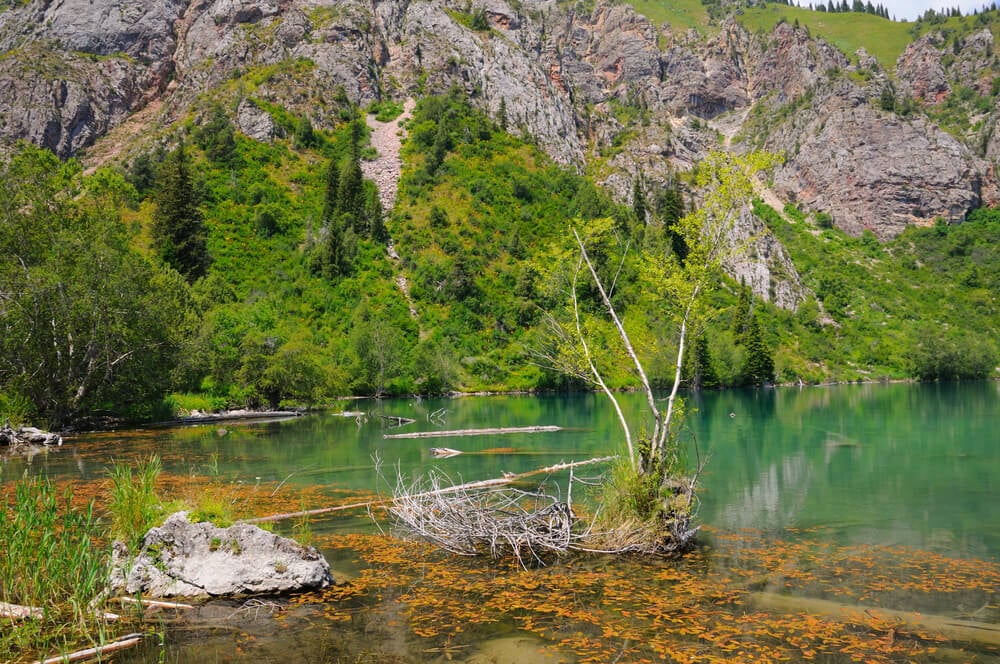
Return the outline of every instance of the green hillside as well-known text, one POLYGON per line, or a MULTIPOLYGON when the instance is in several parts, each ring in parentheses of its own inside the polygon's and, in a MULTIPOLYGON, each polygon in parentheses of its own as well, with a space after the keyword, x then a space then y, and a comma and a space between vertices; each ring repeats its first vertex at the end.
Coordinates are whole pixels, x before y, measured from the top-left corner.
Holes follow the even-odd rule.
POLYGON ((674 1, 658 0, 632 0, 630 4, 641 14, 658 26, 668 25, 675 31, 681 31, 689 29, 704 31, 710 26, 709 14, 702 0, 678 0, 674 1))
MULTIPOLYGON (((361 181, 357 163, 370 150, 360 112, 346 104, 331 111, 341 120, 334 131, 313 130, 306 119, 256 99, 277 123, 279 137, 265 144, 235 133, 225 102, 203 104, 174 130, 173 146, 182 138, 193 182, 177 201, 192 197, 203 219, 207 272, 188 274, 190 284, 160 261, 156 210, 180 151, 156 149, 130 161, 121 172, 105 169, 85 178, 73 161, 64 166, 34 147, 5 164, 2 193, 13 231, 6 238, 33 237, 26 271, 7 263, 5 277, 25 294, 0 312, 7 329, 74 329, 71 344, 99 329, 108 364, 92 388, 27 380, 28 372, 63 367, 62 335, 25 346, 17 335, 4 335, 0 410, 17 418, 61 420, 103 410, 147 419, 177 406, 206 408, 324 403, 339 396, 581 387, 544 360, 560 352, 553 321, 569 321, 570 229, 604 218, 592 249, 655 385, 670 384, 676 352, 670 305, 649 282, 643 260, 683 250, 670 229, 684 199, 675 192, 646 191, 651 224, 637 224, 636 211, 613 204, 588 178, 554 164, 535 147, 504 132, 457 94, 421 99, 409 124, 398 204, 382 228, 374 183, 361 181), (118 349, 133 336, 159 340, 143 355, 142 381, 117 366, 132 353, 118 349), (98 284, 78 268, 95 260, 109 266, 98 284), (72 288, 80 308, 60 309, 58 289, 72 288), (56 326, 31 311, 70 315, 56 326), (103 311, 122 313, 107 322, 92 318, 103 311), (61 231, 57 219, 79 220, 61 231)), ((770 353, 780 382, 992 376, 1000 318, 1000 224, 989 210, 958 227, 913 228, 883 246, 872 235, 854 240, 788 207, 785 218, 758 203, 757 213, 788 248, 807 286, 818 295, 792 314, 749 299, 739 286, 728 281, 711 299, 691 361, 707 384, 733 385, 761 379, 747 369, 752 353, 770 353), (746 335, 759 324, 759 343, 746 335)), ((594 287, 577 286, 583 320, 613 387, 633 387, 635 379, 610 350, 613 337, 594 287)))
POLYGON ((863 48, 878 60, 883 69, 890 72, 894 69, 896 61, 913 38, 912 33, 913 23, 892 21, 871 14, 854 12, 833 13, 821 12, 792 6, 770 3, 765 5, 747 8, 736 14, 737 21, 752 31, 765 34, 770 32, 779 21, 798 24, 808 29, 812 37, 822 37, 852 59, 858 48, 863 48))

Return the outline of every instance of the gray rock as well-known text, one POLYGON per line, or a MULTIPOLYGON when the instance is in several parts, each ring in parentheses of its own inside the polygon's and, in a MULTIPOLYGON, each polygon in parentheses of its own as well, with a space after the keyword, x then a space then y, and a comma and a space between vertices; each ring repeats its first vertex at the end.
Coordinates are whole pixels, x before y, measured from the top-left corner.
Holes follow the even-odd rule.
POLYGON ((267 595, 327 587, 333 582, 328 563, 314 547, 307 547, 249 524, 237 524, 223 529, 209 523, 190 523, 185 512, 169 516, 162 526, 151 529, 143 538, 141 555, 131 561, 120 542, 115 546, 111 584, 116 590, 131 593, 140 592, 151 597, 189 597, 267 595))
POLYGON ((244 100, 240 104, 237 111, 237 126, 245 135, 258 141, 267 142, 271 141, 275 135, 275 125, 271 115, 248 100, 244 100))
POLYGON ((909 224, 930 224, 939 216, 950 222, 961 222, 969 210, 981 204, 987 168, 966 146, 922 117, 903 118, 874 107, 864 91, 845 81, 823 95, 818 94, 810 107, 802 110, 773 132, 767 148, 786 151, 790 158, 776 171, 773 189, 785 200, 796 202, 805 210, 830 212, 836 226, 857 237, 867 228, 882 240, 896 236, 909 224))
POLYGON ((896 65, 896 74, 900 89, 903 94, 926 103, 935 104, 942 102, 952 91, 942 63, 942 53, 938 47, 941 40, 940 33, 929 33, 910 44, 899 58, 896 65))
POLYGON ((43 431, 34 427, 22 427, 15 429, 8 424, 0 428, 0 445, 6 445, 17 452, 23 449, 30 449, 40 446, 61 446, 63 441, 59 434, 43 431))

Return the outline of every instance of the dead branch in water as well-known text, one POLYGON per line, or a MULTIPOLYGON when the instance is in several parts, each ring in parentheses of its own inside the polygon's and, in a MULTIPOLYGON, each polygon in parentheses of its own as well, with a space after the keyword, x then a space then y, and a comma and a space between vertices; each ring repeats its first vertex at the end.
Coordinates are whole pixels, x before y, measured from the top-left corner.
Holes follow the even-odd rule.
POLYGON ((538 426, 471 429, 416 432, 383 435, 383 439, 400 439, 423 438, 495 435, 523 433, 533 433, 562 431, 562 427, 554 425, 542 425, 538 426))
MULTIPOLYGON (((609 462, 617 458, 616 456, 604 456, 581 461, 566 463, 560 463, 534 470, 516 474, 512 473, 500 478, 471 482, 454 486, 436 489, 431 493, 440 494, 462 491, 468 489, 475 489, 495 487, 508 485, 522 479, 543 474, 551 474, 582 466, 609 462)), ((243 523, 258 523, 278 521, 293 518, 318 515, 353 509, 376 507, 383 507, 394 500, 393 498, 381 498, 343 505, 267 516, 243 520, 243 523)))
POLYGON ((425 480, 419 480, 407 485, 400 475, 397 479, 397 489, 388 510, 408 531, 430 541, 453 554, 472 556, 488 553, 495 559, 510 554, 525 568, 527 561, 543 563, 543 555, 564 552, 569 548, 575 519, 570 506, 545 493, 524 491, 501 485, 453 487, 441 485, 451 480, 440 472, 431 472, 425 480))

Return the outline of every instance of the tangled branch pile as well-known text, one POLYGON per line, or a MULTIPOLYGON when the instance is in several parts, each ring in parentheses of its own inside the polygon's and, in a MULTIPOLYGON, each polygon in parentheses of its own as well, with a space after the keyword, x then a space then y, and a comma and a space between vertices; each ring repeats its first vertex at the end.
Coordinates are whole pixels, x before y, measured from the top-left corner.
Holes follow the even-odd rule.
POLYGON ((509 486, 506 480, 490 480, 468 484, 450 485, 450 479, 440 473, 432 471, 426 479, 405 486, 400 477, 389 510, 406 529, 455 554, 471 556, 489 553, 494 559, 512 555, 522 567, 528 564, 544 564, 544 556, 566 552, 576 537, 573 532, 575 519, 570 504, 542 492, 525 491, 509 486))
POLYGON ((653 503, 638 511, 634 505, 623 508, 621 496, 606 496, 604 508, 589 523, 576 517, 571 506, 573 467, 611 460, 607 457, 568 464, 561 464, 519 475, 455 485, 448 476, 436 470, 408 484, 399 476, 388 510, 406 531, 423 538, 452 553, 469 556, 488 554, 495 559, 511 555, 523 568, 530 564, 545 564, 546 558, 572 551, 645 554, 667 556, 681 555, 692 547, 699 529, 691 525, 695 481, 671 483, 667 492, 651 499, 653 503), (527 476, 567 468, 571 470, 566 501, 542 491, 525 491, 512 486, 513 481, 527 476))

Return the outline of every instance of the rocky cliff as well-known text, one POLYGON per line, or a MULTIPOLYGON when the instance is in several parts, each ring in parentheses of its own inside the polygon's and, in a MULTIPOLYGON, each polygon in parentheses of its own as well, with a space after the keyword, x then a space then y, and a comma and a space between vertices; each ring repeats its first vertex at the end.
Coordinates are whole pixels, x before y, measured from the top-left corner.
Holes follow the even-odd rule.
MULTIPOLYGON (((208 0, 120 3, 109 0, 37 0, 0 13, 0 136, 5 141, 28 139, 67 157, 82 151, 155 98, 177 117, 206 91, 219 90, 280 105, 323 126, 336 122, 336 105, 443 92, 458 87, 495 118, 503 107, 508 130, 532 137, 556 162, 591 168, 617 197, 627 200, 639 175, 651 190, 715 147, 783 151, 786 161, 774 176, 773 189, 783 201, 830 214, 838 227, 856 236, 868 228, 880 238, 891 238, 910 223, 927 224, 940 217, 958 223, 971 208, 995 200, 996 180, 990 162, 1000 154, 1000 138, 993 133, 997 108, 979 109, 971 128, 945 132, 934 113, 967 89, 981 96, 991 92, 992 34, 985 28, 954 44, 936 32, 913 42, 890 73, 865 53, 846 54, 799 28, 781 22, 770 32, 752 34, 730 19, 706 33, 655 26, 627 5, 600 2, 591 9, 550 0, 373 0, 208 0), (885 107, 887 87, 901 107, 885 107)), ((264 113, 245 103, 238 104, 240 125, 265 140, 275 132, 264 113)), ((801 295, 752 278, 757 293, 792 307, 801 295)), ((754 252, 786 263, 770 240, 754 252)), ((797 282, 789 262, 769 270, 797 282)))

